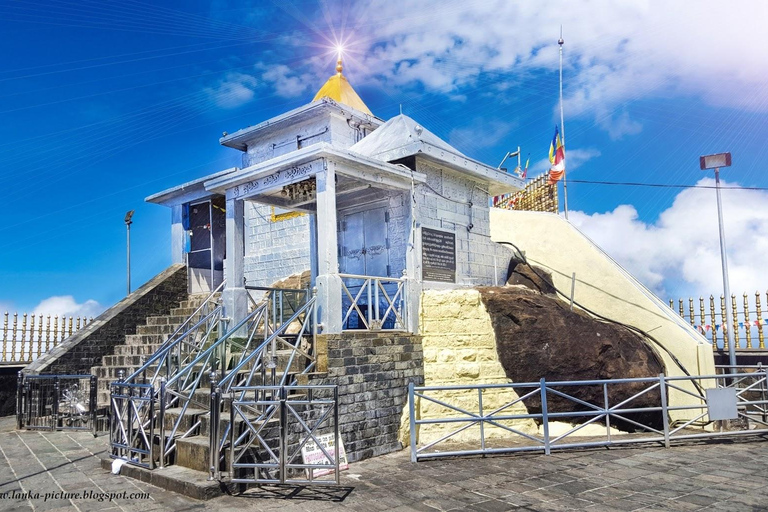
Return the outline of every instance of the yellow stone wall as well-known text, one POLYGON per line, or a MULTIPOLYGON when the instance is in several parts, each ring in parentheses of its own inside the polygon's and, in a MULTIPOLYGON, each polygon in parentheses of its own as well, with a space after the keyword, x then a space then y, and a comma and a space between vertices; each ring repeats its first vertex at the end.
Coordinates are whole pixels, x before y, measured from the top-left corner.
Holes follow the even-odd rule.
MULTIPOLYGON (((495 337, 490 317, 481 300, 479 291, 472 289, 455 289, 451 290, 426 290, 421 296, 419 324, 422 337, 425 386, 489 384, 505 384, 511 382, 506 376, 497 354, 495 337)), ((472 413, 479 413, 479 398, 477 390, 452 390, 427 393, 433 397, 472 413)), ((519 398, 510 388, 502 389, 487 389, 482 392, 483 411, 493 411, 519 398)), ((422 425, 418 431, 419 443, 425 443, 435 440, 466 425, 466 423, 448 423, 437 425, 422 425)), ((449 418, 463 415, 440 405, 420 398, 417 408, 425 418, 449 418)), ((473 426, 452 437, 453 442, 479 442, 479 426, 473 426)), ((513 422, 506 421, 501 423, 527 432, 536 431, 534 423, 530 420, 513 422)), ((509 432, 497 427, 485 426, 485 438, 511 437, 509 432)), ((521 401, 503 411, 507 414, 526 414, 526 409, 521 401)), ((408 441, 408 416, 403 414, 404 420, 400 435, 405 445, 408 441)))

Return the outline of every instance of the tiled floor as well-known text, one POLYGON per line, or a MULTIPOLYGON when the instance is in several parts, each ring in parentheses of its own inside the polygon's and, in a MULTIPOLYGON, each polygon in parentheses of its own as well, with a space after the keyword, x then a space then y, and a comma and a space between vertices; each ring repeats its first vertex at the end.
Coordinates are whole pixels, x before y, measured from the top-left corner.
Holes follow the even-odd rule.
POLYGON ((226 496, 205 502, 196 501, 124 476, 115 476, 101 469, 99 459, 107 456, 107 437, 94 438, 86 433, 14 431, 13 418, 0 418, 0 510, 80 511, 229 510, 322 510, 341 509, 365 511, 388 510, 468 510, 489 511, 526 510, 533 511, 608 510, 685 511, 692 510, 747 511, 768 510, 768 439, 755 437, 732 442, 678 446, 668 449, 653 446, 561 452, 551 455, 522 455, 444 460, 411 464, 406 451, 357 463, 342 475, 341 488, 256 488, 240 496, 226 496), (103 492, 122 495, 111 501, 97 499, 103 492), (13 491, 32 495, 14 499, 6 494, 13 491), (90 493, 89 497, 60 496, 64 493, 90 493), (134 493, 147 493, 149 498, 129 497, 134 493))

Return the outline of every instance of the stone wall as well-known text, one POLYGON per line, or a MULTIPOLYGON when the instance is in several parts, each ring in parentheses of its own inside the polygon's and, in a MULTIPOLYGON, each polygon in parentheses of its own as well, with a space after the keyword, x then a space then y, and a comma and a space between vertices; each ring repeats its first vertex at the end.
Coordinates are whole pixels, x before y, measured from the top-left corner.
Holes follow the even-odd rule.
POLYGON ((282 219, 278 217, 273 220, 273 210, 271 206, 246 202, 245 216, 246 228, 246 253, 244 267, 247 284, 253 286, 268 286, 277 281, 310 268, 310 246, 309 215, 304 214, 282 219))
POLYGON ((187 298, 187 270, 184 265, 176 264, 163 271, 127 297, 101 314, 84 328, 69 337, 56 347, 26 367, 23 372, 35 374, 82 374, 90 372, 91 367, 101 365, 102 357, 113 353, 114 346, 125 343, 125 335, 136 333, 136 326, 145 324, 147 316, 169 314, 171 307, 178 307, 179 302, 187 298))
MULTIPOLYGON (((489 195, 477 181, 450 169, 441 168, 416 158, 416 170, 427 175, 427 184, 417 185, 415 189, 417 218, 421 226, 455 233, 457 253, 456 260, 456 283, 468 285, 495 285, 504 283, 511 253, 508 249, 491 241, 490 234, 489 207, 489 195)), ((445 287, 443 285, 426 281, 424 287, 445 287)))
POLYGON ((338 384, 340 433, 350 462, 385 454, 403 448, 398 436, 401 422, 408 417, 408 383, 413 382, 417 385, 423 385, 422 351, 420 337, 403 333, 378 332, 348 333, 343 334, 321 335, 317 337, 317 360, 319 373, 311 375, 308 383, 312 385, 325 384, 338 384))
MULTIPOLYGON (((476 289, 459 290, 428 290, 422 293, 419 321, 424 358, 424 381, 426 386, 442 386, 510 383, 499 360, 494 332, 490 317, 476 289)), ((429 395, 470 412, 478 412, 479 403, 477 390, 451 390, 438 392, 430 392, 429 395)), ((484 411, 493 410, 517 399, 518 395, 510 388, 483 390, 483 407, 484 411)), ((418 434, 419 443, 427 443, 465 425, 457 423, 420 426, 418 434)), ((418 407, 425 418, 443 418, 460 416, 460 414, 433 402, 422 400, 418 407)), ((454 441, 473 441, 479 439, 479 427, 471 427, 454 437, 454 441)), ((485 438, 508 437, 509 433, 502 429, 485 426, 485 438)), ((509 414, 526 414, 527 410, 522 402, 518 403, 504 411, 509 414)), ((532 421, 516 423, 515 428, 533 431, 537 430, 532 421)), ((401 438, 408 439, 408 425, 404 423, 401 438)))

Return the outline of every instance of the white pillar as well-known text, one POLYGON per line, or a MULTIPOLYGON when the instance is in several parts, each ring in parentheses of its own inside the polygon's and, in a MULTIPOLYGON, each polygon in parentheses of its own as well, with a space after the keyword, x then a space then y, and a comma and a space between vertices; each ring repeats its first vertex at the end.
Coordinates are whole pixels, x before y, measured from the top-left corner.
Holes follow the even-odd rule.
POLYGON ((322 333, 339 333, 342 329, 341 294, 341 281, 338 275, 338 248, 335 173, 333 162, 326 162, 326 170, 317 174, 317 203, 316 224, 317 252, 317 277, 316 282, 318 306, 318 321, 322 325, 322 333))
POLYGON ((310 247, 310 287, 315 287, 318 273, 318 251, 317 240, 318 242, 317 233, 317 218, 316 214, 312 213, 309 216, 310 247))
POLYGON ((182 205, 174 205, 171 210, 172 219, 171 234, 171 249, 172 263, 174 264, 179 263, 184 264, 184 249, 185 235, 182 220, 182 205))
POLYGON ((226 210, 226 251, 225 278, 226 282, 222 298, 224 309, 224 315, 230 319, 230 327, 246 317, 248 310, 248 301, 244 283, 244 201, 236 199, 230 196, 230 191, 227 191, 226 210))

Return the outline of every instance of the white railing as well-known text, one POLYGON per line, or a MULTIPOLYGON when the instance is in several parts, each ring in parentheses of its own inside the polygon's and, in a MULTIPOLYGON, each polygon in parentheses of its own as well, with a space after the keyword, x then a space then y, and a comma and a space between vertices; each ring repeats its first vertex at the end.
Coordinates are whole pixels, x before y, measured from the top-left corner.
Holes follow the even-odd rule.
POLYGON ((345 330, 352 329, 377 330, 407 330, 407 304, 406 279, 348 274, 339 274, 342 284, 342 308, 343 314, 342 325, 345 330))

